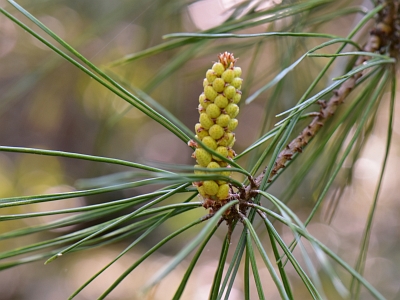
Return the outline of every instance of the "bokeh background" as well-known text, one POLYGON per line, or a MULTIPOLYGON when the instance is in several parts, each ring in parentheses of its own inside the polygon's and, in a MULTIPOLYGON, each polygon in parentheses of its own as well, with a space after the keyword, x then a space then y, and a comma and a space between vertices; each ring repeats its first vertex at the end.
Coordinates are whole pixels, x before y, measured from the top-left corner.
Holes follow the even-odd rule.
MULTIPOLYGON (((181 61, 177 60, 180 49, 163 52, 109 69, 110 62, 162 43, 164 34, 205 30, 223 23, 240 0, 171 1, 47 0, 20 0, 20 4, 92 62, 108 71, 132 89, 144 91, 191 129, 198 119, 197 100, 202 90, 202 79, 219 52, 230 51, 238 57, 245 81, 243 86, 244 98, 278 73, 277 54, 287 51, 296 58, 306 50, 309 44, 292 52, 285 48, 286 38, 270 39, 268 43, 255 39, 231 39, 211 40, 192 50, 192 56, 181 61), (246 72, 255 55, 259 63, 254 74, 246 72), (248 77, 252 77, 251 84, 245 85, 248 77), (176 66, 171 68, 170 61, 176 61, 176 66)), ((4 146, 34 147, 118 158, 143 163, 193 164, 190 150, 182 141, 155 122, 117 97, 22 30, 4 16, 0 16, 0 144, 4 146)), ((320 214, 309 227, 310 231, 351 265, 355 263, 358 247, 375 190, 384 154, 388 115, 388 97, 384 97, 378 112, 378 121, 352 172, 350 185, 345 188, 333 216, 332 211, 338 190, 332 190, 320 214)), ((81 284, 118 254, 126 244, 122 243, 79 253, 71 254, 46 266, 40 261, 0 272, 0 299, 65 299, 81 284)), ((119 166, 77 160, 0 152, 0 197, 6 197, 72 191, 85 184, 85 180, 129 170, 119 166)), ((388 299, 400 299, 400 240, 398 170, 400 166, 397 112, 392 148, 374 223, 365 273, 366 278, 388 299)), ((139 293, 140 287, 178 251, 182 248, 198 229, 194 229, 154 255, 124 281, 108 299, 143 299, 139 293)), ((236 136, 235 150, 239 153, 257 139, 259 135, 272 127, 277 119, 264 120, 265 106, 272 89, 247 106, 242 105, 236 136)), ((181 219, 170 222, 131 251, 81 293, 76 299, 94 299, 130 265, 157 241, 187 220, 181 219)), ((207 247, 184 295, 185 299, 207 299, 225 230, 224 226, 207 247)), ((281 100, 274 109, 278 113, 295 104, 324 62, 316 60, 303 66, 289 75, 295 84, 283 89, 281 100)), ((145 189, 138 188, 94 197, 72 199, 58 203, 8 209, 0 213, 5 214, 57 209, 104 202, 143 193, 145 189)), ((318 196, 314 191, 313 182, 319 174, 322 163, 304 181, 300 188, 291 196, 290 206, 304 221, 318 196)), ((186 265, 182 264, 155 289, 149 299, 166 299, 175 291, 186 265)), ((362 15, 354 14, 323 26, 320 30, 345 35, 362 15)), ((5 251, 64 232, 60 230, 23 239, 1 241, 0 250, 5 251)), ((0 232, 49 221, 49 218, 36 218, 15 222, 2 222, 0 232)), ((274 186, 271 192, 279 196, 296 171, 294 165, 274 186)), ((310 298, 293 271, 289 269, 297 300, 310 298)), ((271 293, 267 299, 280 299, 265 267, 259 271, 271 293)), ((230 299, 241 299, 243 285, 239 276, 230 299)), ((6 2, 0 0, 0 5, 28 24, 32 24, 6 2)), ((261 25, 243 32, 249 33, 266 31, 269 25, 261 25)), ((332 291, 327 279, 326 292, 332 299, 342 299, 332 291)), ((278 226, 286 241, 290 241, 292 236, 289 230, 278 226)), ((203 208, 186 216, 189 220, 205 214, 203 208)), ((280 1, 265 1, 263 8, 271 7, 280 1)), ((346 280, 349 276, 339 269, 338 273, 346 280)), ((369 293, 363 292, 362 299, 370 299, 369 293)), ((245 164, 249 161, 246 157, 239 162, 245 164)), ((325 272, 319 270, 323 281, 325 272)), ((351 1, 355 6, 362 1, 351 1)))

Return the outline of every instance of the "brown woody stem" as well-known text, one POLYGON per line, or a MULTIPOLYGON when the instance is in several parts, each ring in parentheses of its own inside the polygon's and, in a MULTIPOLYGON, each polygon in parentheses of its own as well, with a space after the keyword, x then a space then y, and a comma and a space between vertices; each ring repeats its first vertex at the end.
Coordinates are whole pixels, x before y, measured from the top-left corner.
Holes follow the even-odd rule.
MULTIPOLYGON (((358 80, 364 75, 362 70, 351 77, 341 85, 338 89, 333 92, 333 96, 327 101, 319 101, 320 110, 307 127, 280 152, 269 175, 268 181, 271 182, 274 177, 296 153, 301 153, 303 149, 316 134, 325 123, 335 112, 340 104, 342 104, 348 95, 354 88, 358 80)), ((398 0, 394 1, 386 1, 385 6, 378 15, 375 27, 371 30, 369 38, 363 48, 364 51, 371 52, 384 51, 384 47, 389 47, 389 53, 393 56, 397 56, 399 51, 400 22, 399 13, 400 6, 398 0)), ((354 65, 354 69, 371 58, 367 56, 359 56, 354 65)), ((254 180, 258 188, 266 174, 266 169, 254 180)))

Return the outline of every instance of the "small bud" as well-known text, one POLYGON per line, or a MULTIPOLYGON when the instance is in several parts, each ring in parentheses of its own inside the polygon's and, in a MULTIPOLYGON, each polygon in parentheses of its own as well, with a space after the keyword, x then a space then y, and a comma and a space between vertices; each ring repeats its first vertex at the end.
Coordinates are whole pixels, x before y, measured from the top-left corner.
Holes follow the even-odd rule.
POLYGON ((212 86, 209 85, 204 88, 204 93, 207 99, 211 101, 215 101, 214 100, 217 96, 218 94, 217 93, 212 86))
POLYGON ((233 71, 234 69, 234 76, 236 77, 240 77, 242 73, 242 71, 240 67, 234 67, 233 71))
POLYGON ((221 63, 214 63, 213 68, 212 66, 212 70, 216 73, 217 76, 221 76, 222 74, 225 70, 225 68, 223 64, 221 63))
POLYGON ((215 181, 211 180, 207 181, 204 181, 202 186, 204 187, 204 191, 207 195, 211 195, 212 196, 217 194, 219 190, 219 186, 218 185, 215 181))
POLYGON ((234 131, 236 128, 238 124, 238 120, 236 119, 230 119, 228 126, 227 126, 229 131, 234 131))
POLYGON ((216 195, 220 200, 227 199, 229 196, 229 185, 227 184, 222 184, 221 186, 220 184, 218 191, 216 195))
POLYGON ((207 165, 208 170, 209 169, 221 168, 220 167, 220 166, 217 162, 213 161, 211 162, 207 165))
POLYGON ((232 148, 236 140, 234 136, 232 140, 229 144, 228 147, 232 148))
POLYGON ((202 127, 200 123, 198 123, 195 125, 195 129, 197 136, 197 138, 201 140, 205 137, 209 135, 208 131, 202 127))
POLYGON ((200 116, 199 120, 202 127, 207 130, 214 124, 213 120, 211 119, 207 113, 201 113, 200 116))
POLYGON ((230 147, 228 147, 228 157, 230 158, 234 158, 236 155, 235 151, 230 147))
POLYGON ((215 72, 211 69, 210 69, 208 70, 207 70, 206 74, 206 78, 209 83, 212 83, 217 77, 215 72))
POLYGON ((240 89, 241 85, 243 81, 243 79, 238 77, 237 77, 233 79, 231 83, 231 85, 237 89, 240 89))
POLYGON ((239 112, 239 108, 236 104, 230 103, 225 109, 226 113, 231 117, 231 119, 235 118, 238 114, 239 112))
MULTIPOLYGON (((213 161, 209 163, 207 167, 207 169, 216 169, 221 168, 219 164, 215 161, 213 161)), ((218 172, 209 172, 209 174, 218 174, 218 172)))
POLYGON ((224 167, 229 167, 228 163, 224 162, 225 161, 220 161, 219 163, 221 167, 226 168, 224 167))
POLYGON ((214 124, 216 125, 211 126, 209 130, 209 134, 213 139, 217 140, 221 138, 224 134, 224 130, 220 125, 214 124))
POLYGON ((227 127, 231 119, 229 116, 230 115, 225 114, 221 114, 216 120, 216 124, 220 125, 222 127, 227 127))
POLYGON ((235 96, 236 92, 235 86, 234 88, 232 85, 227 85, 229 86, 225 87, 224 92, 223 92, 226 98, 231 99, 235 96))
MULTIPOLYGON (((214 151, 217 153, 223 156, 224 157, 228 157, 229 152, 228 151, 227 147, 220 146, 214 151)), ((222 161, 221 159, 213 155, 212 158, 217 161, 222 161)), ((227 166, 226 165, 224 166, 220 166, 223 167, 227 166)), ((219 164, 221 165, 221 163, 219 164)))
POLYGON ((195 156, 198 163, 200 165, 203 167, 207 167, 207 165, 211 162, 212 158, 210 153, 208 153, 205 149, 201 148, 197 148, 195 151, 195 156))
POLYGON ((198 186, 197 189, 198 191, 201 196, 206 197, 206 193, 204 189, 204 188, 203 184, 202 186, 198 186))
MULTIPOLYGON (((228 135, 228 143, 229 143, 228 147, 231 148, 232 148, 234 143, 235 143, 235 134, 231 132, 230 132, 226 135, 228 135)), ((233 157, 232 155, 231 157, 233 157)))
POLYGON ((226 132, 223 137, 218 140, 218 146, 221 146, 228 147, 233 136, 233 133, 229 132, 226 132))
POLYGON ((222 74, 221 77, 225 82, 230 83, 234 78, 235 77, 234 70, 230 69, 225 70, 222 74))
POLYGON ((233 97, 232 102, 235 104, 239 103, 241 99, 242 93, 238 90, 237 90, 235 95, 233 97))
POLYGON ((206 98, 206 97, 204 93, 202 93, 199 97, 199 103, 203 106, 201 107, 207 108, 207 106, 212 102, 210 101, 206 98))
POLYGON ((229 103, 228 99, 227 99, 224 95, 220 94, 215 98, 214 103, 216 105, 220 108, 221 108, 221 109, 226 107, 229 103))
POLYGON ((219 92, 223 92, 225 87, 225 83, 223 79, 221 78, 216 78, 213 82, 212 86, 216 92, 221 93, 219 92))
POLYGON ((221 111, 219 107, 216 104, 212 103, 208 105, 206 111, 207 115, 212 119, 214 119, 218 117, 221 113, 221 111))
POLYGON ((213 150, 216 150, 217 148, 217 143, 211 136, 207 136, 202 139, 202 143, 209 148, 213 150))

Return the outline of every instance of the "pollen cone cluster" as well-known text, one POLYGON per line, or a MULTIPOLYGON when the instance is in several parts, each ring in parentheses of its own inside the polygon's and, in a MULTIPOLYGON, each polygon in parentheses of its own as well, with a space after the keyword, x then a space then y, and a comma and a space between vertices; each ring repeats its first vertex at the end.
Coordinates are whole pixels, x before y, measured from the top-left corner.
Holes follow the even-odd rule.
MULTIPOLYGON (((235 136, 233 132, 239 123, 236 117, 239 112, 238 104, 241 99, 241 85, 243 80, 240 77, 242 72, 240 67, 235 67, 236 60, 232 54, 226 52, 218 56, 219 61, 214 64, 211 69, 207 70, 206 77, 203 82, 204 91, 199 97, 199 103, 198 110, 200 115, 199 122, 195 126, 196 138, 209 148, 227 159, 232 159, 235 154, 232 148, 235 142, 235 136)), ((219 202, 228 199, 230 195, 230 186, 226 181, 218 180, 209 180, 194 183, 203 199, 205 207, 209 206, 210 201, 214 201, 219 202)), ((206 168, 210 169, 230 167, 229 164, 211 153, 198 143, 192 142, 192 146, 197 147, 192 157, 195 157, 197 162, 194 168, 206 168)), ((226 171, 221 171, 220 174, 229 177, 232 172, 226 171)), ((207 174, 207 171, 194 170, 196 174, 207 174)))

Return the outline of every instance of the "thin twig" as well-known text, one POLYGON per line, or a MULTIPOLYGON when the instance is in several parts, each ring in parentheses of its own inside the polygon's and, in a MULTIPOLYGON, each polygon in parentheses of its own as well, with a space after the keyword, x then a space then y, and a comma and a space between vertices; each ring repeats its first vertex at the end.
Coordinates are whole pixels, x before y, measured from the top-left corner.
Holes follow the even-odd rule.
MULTIPOLYGON (((343 103, 347 96, 354 88, 358 80, 365 74, 361 71, 352 76, 340 86, 337 90, 333 91, 333 96, 327 101, 319 101, 320 110, 307 127, 280 152, 269 175, 268 181, 271 182, 274 177, 296 153, 301 153, 303 149, 332 115, 336 112, 338 106, 343 103)), ((370 35, 368 40, 363 48, 364 52, 374 52, 379 51, 388 46, 394 50, 390 53, 394 53, 398 50, 399 38, 399 33, 396 29, 400 26, 399 20, 395 17, 399 9, 399 5, 398 1, 389 1, 378 15, 375 27, 370 31, 370 35)), ((371 58, 367 56, 359 56, 354 65, 355 69, 371 58)), ((259 187, 267 171, 267 167, 255 180, 256 185, 259 187)))

